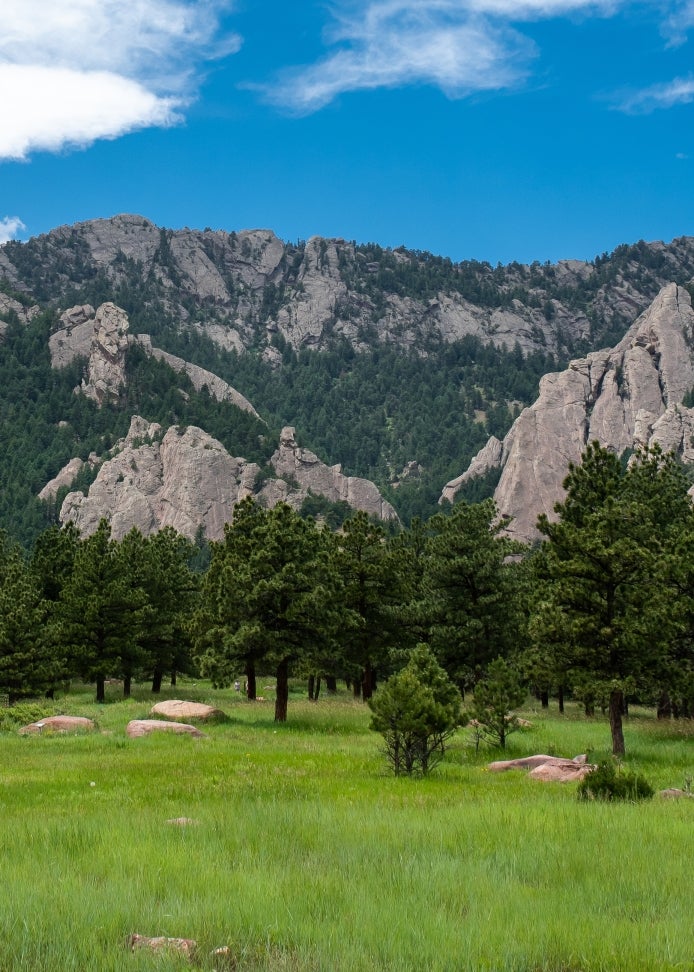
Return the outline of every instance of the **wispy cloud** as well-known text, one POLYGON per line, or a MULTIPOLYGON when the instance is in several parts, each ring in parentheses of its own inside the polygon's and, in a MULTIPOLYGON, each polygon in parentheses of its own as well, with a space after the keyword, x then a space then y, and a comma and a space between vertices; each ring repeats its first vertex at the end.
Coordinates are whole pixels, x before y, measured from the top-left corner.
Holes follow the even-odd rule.
POLYGON ((670 82, 654 85, 626 95, 620 98, 615 106, 620 110, 630 114, 645 114, 658 109, 670 108, 677 105, 691 103, 694 99, 694 76, 684 78, 677 78, 670 82))
POLYGON ((232 0, 59 0, 24 0, 20 3, 0 3, 0 158, 22 159, 35 150, 55 151, 67 146, 88 144, 99 138, 112 138, 139 127, 174 124, 194 91, 197 68, 202 61, 236 51, 241 43, 236 34, 223 34, 220 26, 223 13, 229 8, 232 0))
POLYGON ((18 233, 26 228, 22 220, 15 216, 7 216, 0 219, 0 245, 3 244, 16 237, 18 233))
POLYGON ((275 83, 263 89, 267 99, 299 113, 308 113, 321 108, 343 92, 419 83, 438 86, 450 97, 460 97, 476 91, 508 88, 522 81, 527 75, 536 50, 535 45, 517 29, 516 25, 578 11, 609 13, 616 7, 618 0, 446 0, 344 0, 335 12, 335 21, 325 33, 326 42, 335 49, 317 64, 284 71, 275 83))

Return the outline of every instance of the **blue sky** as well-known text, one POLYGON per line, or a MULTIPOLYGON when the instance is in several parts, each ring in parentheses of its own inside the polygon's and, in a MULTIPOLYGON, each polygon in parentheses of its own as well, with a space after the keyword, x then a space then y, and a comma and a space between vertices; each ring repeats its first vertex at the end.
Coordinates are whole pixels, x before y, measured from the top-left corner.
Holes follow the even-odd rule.
POLYGON ((57 225, 124 212, 140 213, 162 226, 234 229, 267 227, 286 240, 322 235, 428 250, 454 258, 508 262, 592 257, 621 243, 694 234, 694 0, 647 2, 567 0, 255 0, 3 0, 0 11, 0 240, 43 233, 57 225))

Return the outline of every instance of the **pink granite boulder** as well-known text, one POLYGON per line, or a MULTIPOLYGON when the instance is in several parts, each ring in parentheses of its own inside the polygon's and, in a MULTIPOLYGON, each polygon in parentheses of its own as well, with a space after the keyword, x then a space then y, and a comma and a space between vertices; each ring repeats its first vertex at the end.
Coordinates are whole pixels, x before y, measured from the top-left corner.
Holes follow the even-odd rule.
POLYGON ((96 726, 93 720, 85 717, 58 715, 44 718, 19 729, 19 734, 64 733, 62 734, 91 731, 95 730, 96 726))
POLYGON ((187 724, 160 720, 131 720, 126 727, 126 735, 131 738, 136 738, 148 735, 157 732, 164 731, 176 734, 188 734, 197 738, 204 737, 205 734, 200 731, 197 727, 187 724))

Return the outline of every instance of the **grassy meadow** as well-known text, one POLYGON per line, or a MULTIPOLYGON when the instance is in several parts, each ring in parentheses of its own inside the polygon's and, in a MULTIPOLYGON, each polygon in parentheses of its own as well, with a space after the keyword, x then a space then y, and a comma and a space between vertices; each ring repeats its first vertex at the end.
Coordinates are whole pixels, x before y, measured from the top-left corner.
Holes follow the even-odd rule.
MULTIPOLYGON (((536 783, 522 773, 490 774, 483 768, 499 751, 475 750, 467 732, 460 731, 442 764, 426 779, 393 778, 379 752, 380 738, 368 730, 369 710, 345 694, 311 704, 298 691, 290 697, 289 722, 275 726, 272 701, 249 703, 237 693, 186 681, 160 697, 190 698, 220 706, 229 718, 206 727, 204 740, 163 734, 131 740, 124 735, 128 720, 147 717, 153 700, 146 686, 136 687, 133 699, 123 702, 113 685, 106 705, 95 706, 89 687, 45 705, 45 715, 60 711, 95 718, 100 732, 85 735, 19 736, 6 709, 1 722, 0 971, 135 970, 191 968, 191 961, 177 955, 130 951, 125 945, 130 933, 195 938, 199 947, 192 967, 203 970, 432 970, 508 972, 647 972, 694 969, 694 800, 654 800, 641 805, 580 803, 574 785, 536 783), (181 816, 196 821, 185 827, 166 822, 181 816), (228 944, 230 956, 212 956, 212 950, 228 944)), ((694 726, 687 722, 659 724, 651 713, 637 712, 626 723, 627 765, 645 774, 656 789, 682 785, 694 769, 694 726)), ((565 716, 527 709, 532 728, 509 739, 508 756, 545 752, 569 756, 588 751, 595 762, 609 753, 609 727, 602 717, 588 720, 570 706, 565 716)))

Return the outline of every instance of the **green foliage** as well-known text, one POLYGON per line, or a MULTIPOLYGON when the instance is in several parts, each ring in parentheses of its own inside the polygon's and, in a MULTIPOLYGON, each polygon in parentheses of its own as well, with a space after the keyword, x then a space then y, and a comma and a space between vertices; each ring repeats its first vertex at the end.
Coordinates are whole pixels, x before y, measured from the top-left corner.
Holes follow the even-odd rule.
POLYGON ((653 798, 654 790, 643 775, 625 769, 613 759, 603 761, 580 781, 577 790, 578 799, 585 800, 618 801, 629 801, 633 802, 653 798))
POLYGON ((461 702, 460 694, 426 645, 420 644, 413 650, 410 660, 404 670, 392 676, 369 702, 372 713, 370 728, 384 736, 384 753, 395 774, 420 772, 424 775, 443 758, 447 740, 452 736, 459 722, 461 702))
POLYGON ((557 523, 541 517, 538 526, 547 538, 539 557, 537 593, 530 628, 534 644, 551 653, 554 670, 580 682, 582 693, 608 697, 614 755, 623 755, 622 711, 626 692, 647 688, 690 661, 689 638, 685 649, 679 638, 690 624, 681 614, 688 602, 681 590, 673 601, 673 573, 690 561, 676 558, 675 551, 692 529, 692 509, 686 494, 687 482, 675 460, 656 450, 644 452, 625 470, 618 459, 594 442, 585 452, 581 466, 571 468, 565 483, 566 500, 556 505, 557 523))
POLYGON ((468 712, 476 727, 490 741, 504 749, 509 735, 521 729, 521 724, 512 710, 521 706, 526 698, 527 692, 514 665, 499 657, 489 664, 485 675, 475 685, 473 703, 468 712))
POLYGON ((36 700, 18 702, 7 707, 0 707, 0 731, 11 732, 16 732, 18 729, 52 715, 58 714, 56 705, 48 700, 37 701, 36 700))
POLYGON ((276 706, 276 721, 286 721, 288 665, 300 659, 305 663, 313 659, 313 668, 321 668, 322 654, 331 652, 339 626, 347 621, 339 591, 339 580, 331 565, 329 535, 318 530, 313 522, 303 519, 283 502, 267 511, 248 498, 236 506, 232 523, 225 525, 224 540, 211 545, 211 564, 202 584, 200 605, 193 620, 195 645, 202 672, 211 677, 215 685, 228 685, 234 680, 240 664, 262 662, 270 670, 275 670, 283 686, 283 696, 276 706))
POLYGON ((425 602, 421 607, 431 624, 432 642, 444 667, 463 687, 473 684, 481 670, 496 656, 509 654, 522 644, 525 624, 522 596, 523 570, 517 558, 527 548, 502 534, 503 524, 497 521, 496 509, 491 499, 476 505, 460 502, 447 513, 437 514, 427 522, 429 534, 424 584, 425 602))

